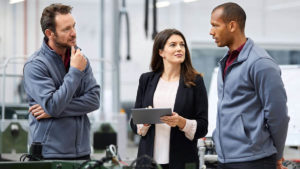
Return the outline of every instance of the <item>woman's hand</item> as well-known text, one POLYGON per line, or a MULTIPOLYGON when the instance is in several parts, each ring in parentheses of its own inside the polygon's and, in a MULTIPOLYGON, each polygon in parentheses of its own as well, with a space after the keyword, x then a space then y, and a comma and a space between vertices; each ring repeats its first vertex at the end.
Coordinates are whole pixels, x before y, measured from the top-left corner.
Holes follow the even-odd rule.
POLYGON ((175 112, 174 113, 173 111, 172 116, 164 116, 160 118, 161 121, 172 127, 176 127, 177 126, 181 129, 183 129, 184 128, 186 123, 186 119, 180 116, 175 112))
MULTIPOLYGON (((152 106, 148 106, 148 107, 145 108, 147 109, 152 109, 152 106)), ((150 124, 143 124, 143 126, 147 126, 146 127, 150 126, 150 124)))

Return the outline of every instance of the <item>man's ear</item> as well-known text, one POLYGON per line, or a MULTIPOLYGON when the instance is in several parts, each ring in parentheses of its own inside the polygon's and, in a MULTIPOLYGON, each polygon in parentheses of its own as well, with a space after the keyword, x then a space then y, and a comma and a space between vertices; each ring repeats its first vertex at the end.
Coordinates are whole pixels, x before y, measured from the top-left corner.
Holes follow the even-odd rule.
POLYGON ((45 31, 45 35, 46 35, 49 40, 51 36, 55 34, 49 29, 46 29, 45 31))
POLYGON ((239 25, 238 24, 236 21, 230 21, 228 24, 229 31, 231 32, 235 32, 238 28, 239 25))

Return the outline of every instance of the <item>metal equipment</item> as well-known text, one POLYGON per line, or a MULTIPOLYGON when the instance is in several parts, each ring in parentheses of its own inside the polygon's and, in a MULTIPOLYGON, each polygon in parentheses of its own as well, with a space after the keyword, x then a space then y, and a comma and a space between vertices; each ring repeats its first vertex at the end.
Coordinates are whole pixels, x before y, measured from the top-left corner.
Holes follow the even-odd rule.
MULTIPOLYGON (((156 4, 157 0, 153 0, 152 2, 153 10, 153 26, 152 39, 154 39, 157 33, 157 11, 156 4)), ((145 19, 144 26, 146 37, 148 37, 148 17, 149 7, 150 9, 149 4, 149 0, 145 0, 145 19)))
POLYGON ((14 103, 15 104, 6 104, 6 80, 7 77, 17 77, 21 78, 23 74, 7 74, 7 68, 9 64, 24 64, 26 58, 22 57, 12 57, 4 60, 3 64, 0 65, 1 73, 1 106, 0 137, 0 161, 2 161, 1 154, 4 153, 22 153, 27 152, 27 135, 28 123, 26 118, 28 111, 28 106, 26 105, 14 103))
MULTIPOLYGON (((126 7, 126 0, 122 0, 122 6, 119 13, 120 28, 119 31, 121 31, 121 26, 122 16, 124 15, 126 23, 126 28, 127 44, 127 54, 126 59, 129 60, 131 59, 130 54, 130 31, 129 18, 128 13, 126 7)), ((121 32, 118 33, 121 34, 121 32)))

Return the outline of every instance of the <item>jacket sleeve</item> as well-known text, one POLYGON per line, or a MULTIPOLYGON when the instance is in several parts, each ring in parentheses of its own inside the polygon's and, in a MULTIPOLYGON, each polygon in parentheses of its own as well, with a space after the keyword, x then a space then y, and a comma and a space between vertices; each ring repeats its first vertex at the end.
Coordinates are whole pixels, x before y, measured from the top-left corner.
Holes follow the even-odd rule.
POLYGON ((195 94, 194 92, 195 98, 194 107, 195 112, 194 114, 194 118, 197 122, 197 128, 195 133, 194 140, 196 140, 203 137, 207 134, 208 130, 208 103, 207 94, 204 82, 202 77, 201 76, 197 76, 196 84, 195 89, 195 94))
MULTIPOLYGON (((139 83, 137 93, 135 104, 135 108, 142 108, 143 99, 144 91, 145 85, 144 87, 143 79, 143 75, 141 75, 139 81, 139 83)), ((134 124, 131 116, 130 125, 132 130, 135 134, 139 134, 137 132, 137 125, 134 124)))
POLYGON ((60 117, 61 114, 72 101, 75 93, 78 87, 86 73, 85 71, 83 72, 73 67, 70 67, 69 71, 64 77, 62 85, 56 88, 55 83, 52 78, 46 66, 43 62, 36 60, 33 61, 31 61, 24 66, 24 78, 25 82, 24 86, 27 94, 37 103, 40 104, 46 113, 53 117, 60 117))
POLYGON ((284 149, 288 126, 289 118, 287 111, 287 98, 283 83, 281 77, 281 72, 279 67, 272 60, 264 58, 264 59, 257 60, 253 66, 252 72, 254 81, 255 88, 261 101, 263 107, 264 115, 267 127, 270 132, 273 142, 277 150, 277 159, 282 158, 283 154, 283 149, 284 149))
POLYGON ((83 87, 84 87, 83 92, 80 96, 73 98, 69 104, 66 107, 59 117, 78 116, 80 116, 88 113, 98 109, 100 104, 100 87, 97 83, 95 78, 94 78, 90 64, 87 64, 87 69, 86 69, 84 77, 82 78, 83 84, 82 88, 83 87))

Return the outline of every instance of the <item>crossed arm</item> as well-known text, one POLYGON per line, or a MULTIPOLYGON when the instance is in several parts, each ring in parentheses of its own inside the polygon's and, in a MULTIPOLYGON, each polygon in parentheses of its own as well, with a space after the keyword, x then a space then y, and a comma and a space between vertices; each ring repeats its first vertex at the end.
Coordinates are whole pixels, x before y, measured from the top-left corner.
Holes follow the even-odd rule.
POLYGON ((82 72, 74 67, 70 67, 69 71, 64 77, 63 82, 57 90, 54 80, 51 78, 50 74, 42 63, 33 63, 24 66, 25 88, 26 92, 37 104, 33 105, 29 108, 29 112, 39 120, 45 118, 55 117, 56 118, 71 116, 79 116, 90 112, 97 109, 99 106, 100 93, 99 95, 100 88, 93 76, 91 68, 87 66, 86 70, 82 72))

